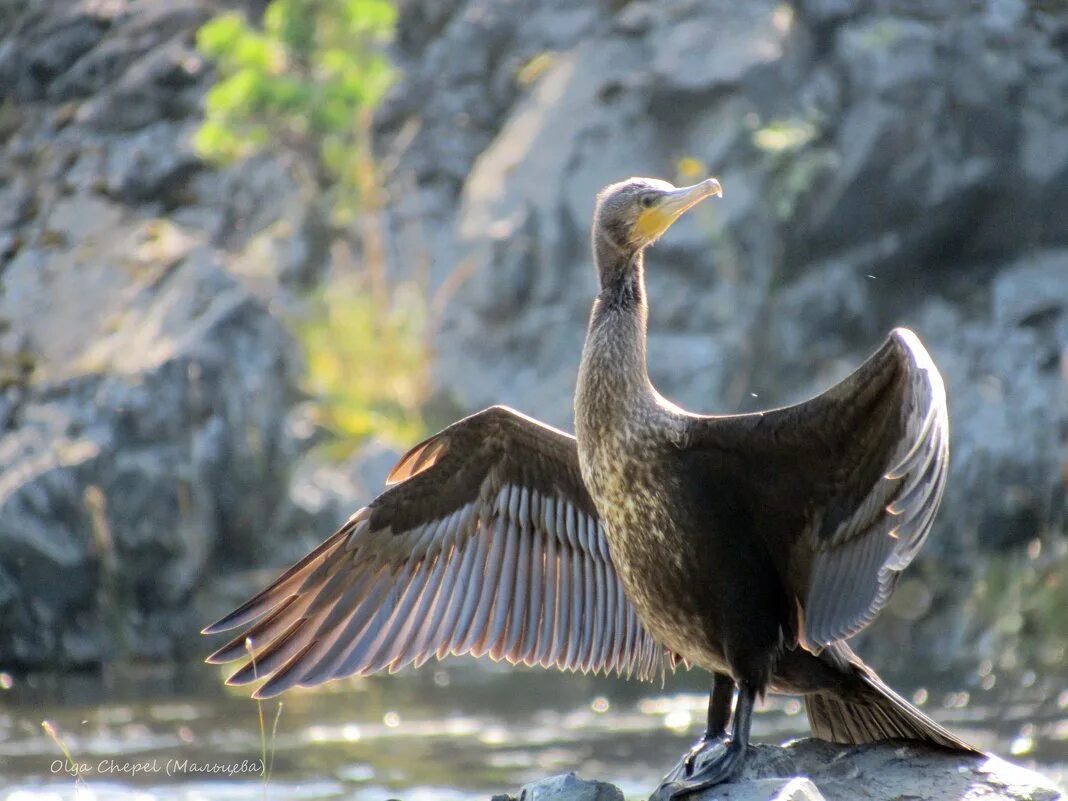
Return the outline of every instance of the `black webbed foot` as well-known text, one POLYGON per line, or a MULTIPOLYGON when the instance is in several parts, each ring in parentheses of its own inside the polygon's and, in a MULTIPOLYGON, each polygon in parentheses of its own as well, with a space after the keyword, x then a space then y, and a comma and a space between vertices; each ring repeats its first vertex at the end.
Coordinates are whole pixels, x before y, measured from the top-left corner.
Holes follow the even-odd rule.
POLYGON ((713 690, 713 701, 710 705, 710 727, 704 736, 665 777, 648 801, 681 801, 705 789, 730 780, 737 774, 743 763, 748 743, 752 711, 756 694, 751 685, 743 683, 740 689, 731 735, 728 737, 711 724, 720 722, 722 716, 718 713, 713 720, 712 709, 717 693, 713 690))
POLYGON ((649 801, 681 801, 701 791, 732 779, 737 773, 742 765, 747 747, 743 741, 728 740, 716 742, 714 747, 703 751, 696 756, 691 775, 672 780, 670 774, 651 797, 649 801))
POLYGON ((711 754, 702 759, 707 753, 716 749, 723 748, 727 741, 726 734, 712 735, 705 733, 691 748, 669 772, 663 778, 661 786, 671 783, 688 780, 693 774, 696 766, 707 759, 711 754))

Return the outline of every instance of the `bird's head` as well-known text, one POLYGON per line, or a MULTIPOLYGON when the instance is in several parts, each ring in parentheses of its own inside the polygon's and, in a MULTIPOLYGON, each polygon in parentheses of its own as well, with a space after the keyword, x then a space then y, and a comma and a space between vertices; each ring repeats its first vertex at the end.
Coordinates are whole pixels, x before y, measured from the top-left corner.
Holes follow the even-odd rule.
POLYGON ((722 198, 722 188, 716 179, 710 178, 692 186, 678 188, 663 180, 647 178, 631 178, 604 188, 598 195, 594 218, 594 238, 596 248, 606 246, 627 258, 656 241, 683 213, 704 199, 714 195, 722 198))

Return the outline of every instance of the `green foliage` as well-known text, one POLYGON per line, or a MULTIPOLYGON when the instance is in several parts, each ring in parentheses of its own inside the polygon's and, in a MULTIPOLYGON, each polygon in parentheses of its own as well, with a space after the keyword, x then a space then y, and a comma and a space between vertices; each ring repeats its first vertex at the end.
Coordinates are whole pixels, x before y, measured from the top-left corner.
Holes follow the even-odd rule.
POLYGON ((428 355, 424 335, 429 306, 425 290, 390 280, 383 229, 379 216, 380 179, 373 157, 371 115, 397 76, 383 49, 393 35, 397 12, 391 0, 273 0, 265 11, 261 30, 236 13, 223 14, 203 26, 198 33, 198 49, 215 62, 220 78, 205 99, 205 119, 194 141, 201 156, 222 162, 246 157, 260 150, 289 151, 311 195, 321 200, 340 239, 358 247, 361 273, 341 276, 309 299, 309 313, 296 327, 306 356, 308 388, 319 397, 318 421, 336 435, 330 451, 341 458, 373 434, 403 445, 423 434, 421 409, 426 393, 428 355))
POLYGON ((774 120, 753 132, 753 143, 760 149, 769 153, 776 153, 793 152, 801 149, 814 139, 818 132, 815 126, 809 121, 797 118, 774 120))
POLYGON ((831 150, 817 144, 821 132, 817 122, 811 119, 786 118, 774 120, 752 132, 752 144, 766 156, 774 187, 774 209, 779 219, 788 219, 793 215, 799 203, 809 192, 820 178, 838 165, 837 157, 831 150))
POLYGON ((346 457, 361 441, 378 435, 397 445, 409 445, 424 434, 422 407, 426 392, 427 353, 423 342, 427 323, 427 307, 422 290, 413 284, 402 284, 394 290, 388 310, 380 310, 358 282, 341 281, 320 291, 311 306, 311 314, 297 328, 306 350, 309 388, 324 401, 317 407, 317 422, 335 435, 327 451, 336 458, 346 457))
POLYGON ((273 0, 264 14, 262 30, 254 27, 237 13, 226 13, 202 26, 197 37, 198 49, 216 63, 220 78, 205 99, 205 120, 194 141, 200 155, 222 163, 244 157, 265 148, 288 148, 312 160, 316 173, 325 179, 322 189, 331 191, 335 208, 344 215, 359 203, 359 160, 369 152, 369 113, 377 106, 396 77, 383 49, 393 33, 397 13, 390 0, 273 0))

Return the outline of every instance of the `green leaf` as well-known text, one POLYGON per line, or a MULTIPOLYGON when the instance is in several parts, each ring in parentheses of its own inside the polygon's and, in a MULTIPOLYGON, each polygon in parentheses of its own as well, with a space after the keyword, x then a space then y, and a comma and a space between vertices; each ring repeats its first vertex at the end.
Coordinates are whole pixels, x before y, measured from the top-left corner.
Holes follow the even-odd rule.
POLYGON ((278 41, 289 50, 298 55, 310 54, 314 48, 318 16, 317 9, 321 4, 304 0, 275 0, 267 9, 264 16, 264 26, 267 34, 278 41))
POLYGON ((254 69, 265 72, 270 69, 272 62, 272 50, 271 43, 264 37, 254 32, 250 31, 244 35, 239 37, 233 44, 233 58, 235 63, 246 69, 254 69))
POLYGON ((252 69, 241 69, 215 85, 208 93, 205 99, 205 104, 208 115, 221 117, 232 116, 238 117, 246 114, 254 105, 263 77, 252 69))
POLYGON ((231 129, 216 120, 209 119, 204 122, 194 136, 193 143, 197 153, 202 157, 212 161, 224 163, 230 161, 237 152, 237 141, 231 129))
POLYGON ((397 13, 396 8, 390 0, 347 0, 346 9, 351 30, 378 38, 388 37, 392 34, 396 21, 397 13))
POLYGON ((225 58, 241 36, 249 31, 247 24, 239 14, 233 13, 226 13, 206 23, 198 30, 196 42, 199 51, 210 57, 220 59, 225 58))

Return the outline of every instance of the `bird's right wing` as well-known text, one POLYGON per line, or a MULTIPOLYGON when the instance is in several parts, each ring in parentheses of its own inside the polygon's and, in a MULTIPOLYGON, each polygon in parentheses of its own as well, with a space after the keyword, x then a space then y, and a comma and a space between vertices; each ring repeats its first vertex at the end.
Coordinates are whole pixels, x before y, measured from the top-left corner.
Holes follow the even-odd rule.
POLYGON ((310 686, 343 676, 372 673, 451 654, 490 655, 493 659, 572 670, 613 672, 650 678, 673 662, 642 627, 614 569, 601 523, 581 478, 574 437, 499 405, 465 418, 411 449, 386 479, 391 486, 273 584, 206 630, 206 634, 252 625, 207 659, 215 664, 247 657, 250 643, 253 657, 228 680, 235 685, 267 678, 255 696, 268 698, 296 685, 310 686))

